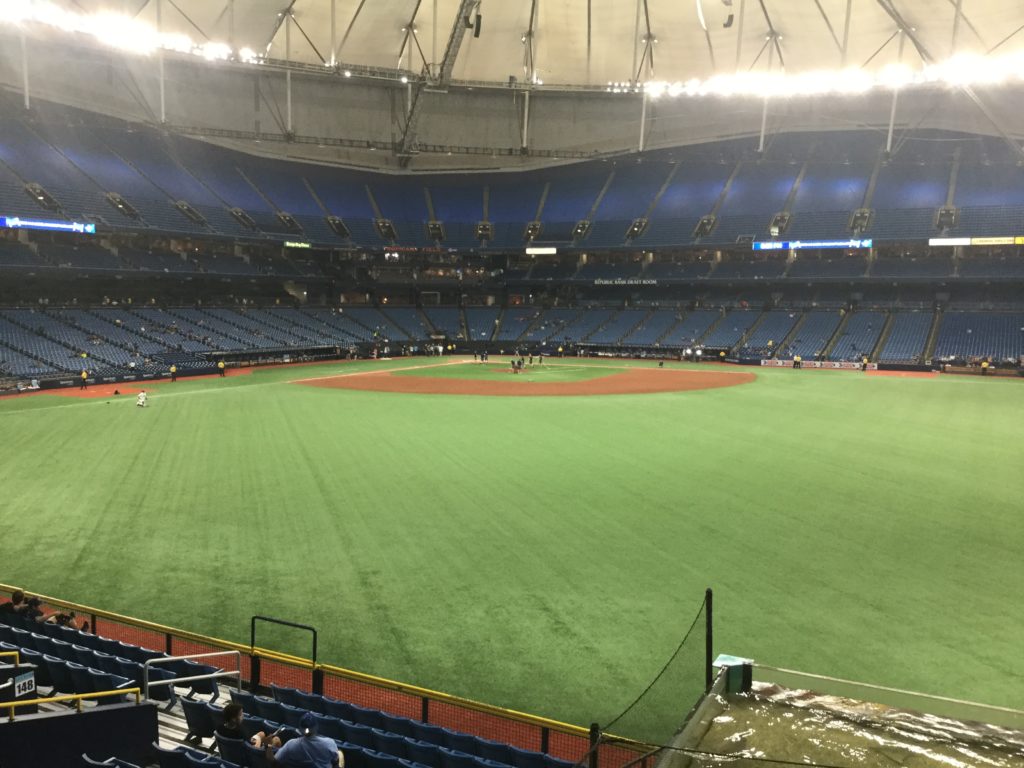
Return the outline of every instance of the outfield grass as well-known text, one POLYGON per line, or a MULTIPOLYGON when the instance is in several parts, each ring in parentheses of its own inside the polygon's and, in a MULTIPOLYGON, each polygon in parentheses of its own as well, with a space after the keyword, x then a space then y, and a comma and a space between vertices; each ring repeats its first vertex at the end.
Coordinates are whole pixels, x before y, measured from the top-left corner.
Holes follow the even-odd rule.
POLYGON ((627 397, 499 398, 384 394, 293 385, 288 380, 408 362, 265 369, 248 376, 159 385, 145 411, 127 397, 110 402, 42 395, 0 401, 0 480, 4 527, 3 582, 228 639, 248 641, 248 619, 257 611, 319 627, 322 660, 576 723, 604 722, 634 697, 670 654, 709 584, 716 589, 716 650, 754 657, 763 663, 1009 706, 1020 706, 1024 528, 1020 513, 1024 489, 1019 424, 1024 388, 1018 381, 897 379, 842 372, 764 370, 754 384, 717 390, 627 397))

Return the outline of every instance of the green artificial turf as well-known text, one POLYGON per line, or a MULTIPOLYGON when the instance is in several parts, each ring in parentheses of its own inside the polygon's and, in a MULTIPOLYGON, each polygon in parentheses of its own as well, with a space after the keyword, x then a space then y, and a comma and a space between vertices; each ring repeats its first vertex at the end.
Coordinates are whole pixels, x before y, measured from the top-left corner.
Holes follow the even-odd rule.
MULTIPOLYGON (((951 378, 924 380, 866 376, 857 372, 759 370, 756 383, 718 390, 628 397, 508 398, 399 395, 298 386, 288 380, 386 366, 407 367, 408 360, 260 370, 249 376, 162 384, 152 389, 151 408, 137 409, 133 398, 93 401, 42 395, 0 401, 0 485, 4 524, 2 581, 206 634, 247 642, 250 615, 267 614, 319 627, 321 660, 575 723, 606 722, 644 687, 673 651, 708 585, 716 590, 716 648, 767 664, 1009 706, 1021 706, 1024 573, 1024 490, 1019 419, 1024 398, 1022 382, 951 378)), ((285 650, 308 653, 301 641, 268 635, 285 650)), ((659 717, 677 721, 691 701, 659 717)))

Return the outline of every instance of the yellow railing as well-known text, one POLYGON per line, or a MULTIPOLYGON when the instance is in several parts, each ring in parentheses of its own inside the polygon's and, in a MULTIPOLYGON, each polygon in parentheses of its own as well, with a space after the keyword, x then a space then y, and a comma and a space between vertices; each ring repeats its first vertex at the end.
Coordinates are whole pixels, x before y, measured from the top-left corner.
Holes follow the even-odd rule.
MULTIPOLYGON (((204 635, 47 596, 34 592, 30 592, 45 603, 100 618, 189 641, 229 650, 237 650, 250 657, 264 659, 314 671, 319 670, 326 674, 388 690, 421 697, 548 730, 583 738, 589 737, 589 729, 563 722, 453 695, 438 691, 328 664, 314 663, 309 659, 265 648, 250 646, 204 635)), ((631 744, 641 745, 628 739, 615 737, 618 743, 629 749, 631 744)), ((12 592, 19 588, 0 583, 0 591, 12 592)))
POLYGON ((19 707, 68 701, 75 701, 77 711, 82 712, 82 701, 91 699, 134 694, 136 706, 141 703, 141 689, 136 687, 117 690, 79 694, 70 694, 51 697, 5 702, 0 702, 0 709, 7 709, 9 721, 15 720, 15 709, 19 707))
POLYGON ((18 651, 2 651, 0 654, 0 658, 13 656, 15 666, 20 666, 20 655, 18 651))

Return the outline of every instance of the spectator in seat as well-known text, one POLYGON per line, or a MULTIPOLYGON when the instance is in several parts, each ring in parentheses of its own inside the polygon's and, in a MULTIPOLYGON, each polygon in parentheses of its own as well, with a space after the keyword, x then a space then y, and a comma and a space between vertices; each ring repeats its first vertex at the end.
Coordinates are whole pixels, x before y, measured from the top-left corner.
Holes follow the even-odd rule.
POLYGON ((27 604, 24 592, 20 590, 16 590, 12 595, 11 600, 0 605, 0 614, 4 615, 19 614, 23 614, 27 608, 27 604))
MULTIPOLYGON (((244 713, 241 705, 237 703, 230 703, 223 708, 223 722, 216 729, 216 733, 225 738, 245 740, 244 733, 241 728, 244 713)), ((275 735, 268 736, 265 732, 261 731, 249 738, 250 743, 257 747, 269 746, 275 748, 281 746, 281 739, 275 735)))
POLYGON ((71 629, 88 631, 89 627, 89 622, 79 622, 74 611, 66 613, 64 612, 56 612, 52 614, 45 619, 45 623, 70 627, 71 629))
POLYGON ((291 768, 344 768, 344 756, 332 739, 317 735, 317 718, 311 713, 307 712, 300 720, 301 737, 293 739, 275 752, 268 743, 266 747, 267 762, 271 765, 279 765, 291 768))
POLYGON ((22 614, 23 615, 30 620, 37 621, 41 621, 42 619, 43 613, 41 609, 41 600, 37 597, 29 597, 26 602, 26 607, 22 614))

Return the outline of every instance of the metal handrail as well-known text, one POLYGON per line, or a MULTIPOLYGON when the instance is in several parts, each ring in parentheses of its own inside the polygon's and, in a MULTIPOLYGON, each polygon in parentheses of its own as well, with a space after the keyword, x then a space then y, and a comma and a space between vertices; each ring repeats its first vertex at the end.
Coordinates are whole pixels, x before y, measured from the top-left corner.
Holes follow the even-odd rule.
POLYGON ((141 691, 140 687, 80 694, 67 694, 58 696, 7 702, 0 702, 0 709, 7 708, 9 721, 15 721, 15 710, 19 707, 67 701, 76 701, 76 711, 82 712, 82 701, 97 698, 101 698, 131 694, 135 694, 136 706, 141 703, 141 691))
POLYGON ((187 682, 232 677, 236 678, 236 687, 241 691, 241 653, 237 650, 230 650, 180 656, 173 656, 161 657, 147 660, 144 664, 143 682, 144 690, 144 697, 149 699, 149 688, 169 685, 173 686, 187 682), (149 671, 152 665, 185 660, 190 660, 223 656, 234 656, 237 662, 237 669, 232 671, 222 671, 200 675, 150 682, 149 677, 149 671))
POLYGON ((20 666, 20 655, 18 651, 0 651, 0 657, 6 657, 13 656, 15 660, 14 663, 15 667, 20 666))

